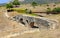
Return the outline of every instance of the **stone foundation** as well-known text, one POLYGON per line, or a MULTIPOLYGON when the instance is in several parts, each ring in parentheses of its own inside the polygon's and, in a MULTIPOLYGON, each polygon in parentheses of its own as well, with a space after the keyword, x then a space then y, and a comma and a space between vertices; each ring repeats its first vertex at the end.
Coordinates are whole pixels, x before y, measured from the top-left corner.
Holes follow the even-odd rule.
POLYGON ((25 15, 18 15, 13 17, 15 20, 16 21, 23 24, 24 25, 28 27, 33 28, 46 29, 55 29, 58 24, 56 23, 59 23, 55 20, 48 19, 43 17, 38 17, 25 15))

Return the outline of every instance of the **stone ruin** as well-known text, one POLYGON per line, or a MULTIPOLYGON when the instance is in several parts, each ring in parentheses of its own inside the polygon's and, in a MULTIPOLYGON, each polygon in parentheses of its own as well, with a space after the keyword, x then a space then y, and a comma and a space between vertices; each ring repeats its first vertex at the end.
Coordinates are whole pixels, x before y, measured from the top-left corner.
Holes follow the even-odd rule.
POLYGON ((17 15, 13 17, 14 20, 22 24, 27 27, 31 28, 35 28, 44 29, 55 29, 56 27, 57 25, 58 27, 58 22, 55 20, 48 19, 43 17, 32 16, 24 15, 17 15))

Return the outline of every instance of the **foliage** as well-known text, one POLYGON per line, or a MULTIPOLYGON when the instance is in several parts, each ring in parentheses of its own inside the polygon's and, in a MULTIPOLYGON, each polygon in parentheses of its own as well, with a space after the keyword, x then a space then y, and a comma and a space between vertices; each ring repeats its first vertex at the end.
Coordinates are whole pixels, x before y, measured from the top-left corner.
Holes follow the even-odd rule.
POLYGON ((51 8, 47 8, 47 14, 48 14, 52 11, 51 8))
POLYGON ((32 4, 30 4, 34 7, 38 5, 37 4, 36 2, 32 2, 32 4))
POLYGON ((20 4, 19 0, 15 0, 11 3, 13 3, 13 5, 20 5, 20 4))
POLYGON ((56 7, 58 8, 55 8, 51 11, 56 12, 60 12, 60 7, 56 7))
POLYGON ((48 4, 45 6, 50 6, 48 4))
POLYGON ((33 14, 31 10, 27 12, 27 10, 28 10, 30 9, 26 9, 18 8, 20 9, 16 8, 12 8, 12 10, 19 12, 17 13, 25 14, 33 16, 37 16, 37 14, 33 14))
POLYGON ((57 7, 52 10, 49 8, 47 8, 47 14, 59 14, 60 12, 60 7, 57 7))
POLYGON ((6 3, 6 8, 13 8, 13 5, 20 5, 20 4, 19 0, 14 0, 14 1, 7 4, 6 3))
POLYGON ((28 9, 25 9, 26 14, 32 14, 32 11, 28 9))
POLYGON ((47 8, 47 12, 51 12, 51 8, 47 8))
POLYGON ((6 4, 6 8, 13 8, 13 6, 10 2, 9 4, 6 4))

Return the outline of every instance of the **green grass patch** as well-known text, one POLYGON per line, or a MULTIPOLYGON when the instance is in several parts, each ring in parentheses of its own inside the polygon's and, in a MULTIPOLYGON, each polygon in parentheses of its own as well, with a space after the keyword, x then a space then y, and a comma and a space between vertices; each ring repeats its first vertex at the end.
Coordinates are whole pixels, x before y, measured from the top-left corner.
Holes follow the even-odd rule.
POLYGON ((37 16, 37 14, 28 14, 32 16, 37 16))
POLYGON ((26 9, 18 8, 11 8, 15 11, 16 11, 21 14, 25 14, 33 16, 37 16, 37 14, 30 13, 32 14, 26 13, 26 9))
POLYGON ((19 8, 12 8, 13 10, 18 12, 19 13, 25 13, 26 12, 25 9, 19 8))

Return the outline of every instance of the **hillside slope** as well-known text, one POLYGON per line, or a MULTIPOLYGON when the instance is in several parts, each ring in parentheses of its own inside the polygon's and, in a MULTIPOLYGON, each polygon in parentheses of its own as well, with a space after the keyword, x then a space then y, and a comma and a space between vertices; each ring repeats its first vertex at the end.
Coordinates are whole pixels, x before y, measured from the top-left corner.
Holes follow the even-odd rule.
POLYGON ((53 2, 58 3, 60 2, 60 0, 25 0, 21 3, 30 3, 34 1, 41 4, 46 3, 55 3, 53 2))

